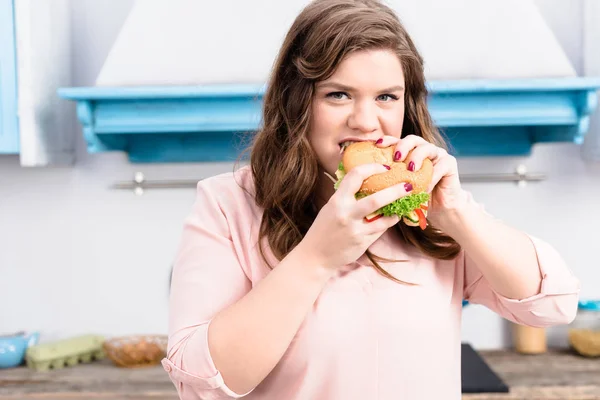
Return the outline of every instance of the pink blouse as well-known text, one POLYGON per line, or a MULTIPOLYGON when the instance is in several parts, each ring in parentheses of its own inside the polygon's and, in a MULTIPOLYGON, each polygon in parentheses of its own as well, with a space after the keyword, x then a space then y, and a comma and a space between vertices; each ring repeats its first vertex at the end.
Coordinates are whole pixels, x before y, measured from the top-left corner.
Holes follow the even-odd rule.
MULTIPOLYGON (((168 355, 162 362, 182 400, 240 398, 270 400, 461 399, 461 313, 463 299, 486 306, 510 321, 540 327, 569 323, 576 314, 579 284, 558 253, 547 243, 532 237, 543 278, 541 293, 519 301, 496 294, 465 252, 451 261, 430 259, 393 236, 385 234, 370 247, 375 254, 394 259, 408 259, 409 262, 385 263, 381 265, 398 278, 418 285, 399 284, 381 276, 363 257, 339 270, 338 274, 329 280, 283 357, 267 377, 249 393, 236 394, 226 386, 211 357, 207 341, 208 327, 214 315, 242 297, 269 272, 261 258, 256 244, 262 211, 253 202, 253 187, 250 169, 246 166, 233 173, 221 174, 199 182, 195 204, 185 223, 181 245, 174 266, 170 304, 168 355)), ((267 253, 272 266, 278 263, 271 253, 267 253)))

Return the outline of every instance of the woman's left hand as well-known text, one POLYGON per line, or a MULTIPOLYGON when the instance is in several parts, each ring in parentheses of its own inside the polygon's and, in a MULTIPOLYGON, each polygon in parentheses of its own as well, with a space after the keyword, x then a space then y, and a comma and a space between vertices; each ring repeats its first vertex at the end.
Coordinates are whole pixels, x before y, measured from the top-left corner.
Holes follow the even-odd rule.
POLYGON ((420 169, 425 158, 430 158, 433 164, 433 176, 428 191, 431 195, 428 213, 428 219, 435 225, 439 227, 442 222, 441 218, 449 211, 459 210, 466 201, 466 193, 461 189, 456 158, 449 154, 446 150, 435 145, 416 135, 408 135, 401 139, 391 136, 383 136, 377 143, 377 147, 386 147, 395 145, 394 156, 394 162, 404 162, 409 170, 416 171, 420 169))

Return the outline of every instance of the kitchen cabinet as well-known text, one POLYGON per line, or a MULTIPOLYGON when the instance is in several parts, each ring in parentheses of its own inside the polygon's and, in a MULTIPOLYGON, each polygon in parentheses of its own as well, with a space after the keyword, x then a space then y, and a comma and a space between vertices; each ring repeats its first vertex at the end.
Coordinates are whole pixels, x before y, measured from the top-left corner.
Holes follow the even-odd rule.
POLYGON ((0 0, 0 154, 17 154, 19 151, 19 132, 17 108, 17 84, 16 61, 15 29, 14 16, 14 0, 0 0))
POLYGON ((56 98, 56 89, 71 80, 70 23, 70 0, 32 1, 0 0, 0 155, 11 154, 18 154, 20 166, 43 166, 71 164, 74 160, 75 148, 75 133, 71 127, 72 111, 69 104, 65 104, 56 98))

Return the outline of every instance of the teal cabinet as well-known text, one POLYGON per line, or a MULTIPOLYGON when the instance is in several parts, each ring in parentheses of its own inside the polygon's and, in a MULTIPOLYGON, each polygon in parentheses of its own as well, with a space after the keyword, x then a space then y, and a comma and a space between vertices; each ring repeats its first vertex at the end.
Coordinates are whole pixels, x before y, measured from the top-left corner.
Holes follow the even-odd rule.
POLYGON ((17 100, 18 96, 17 89, 16 56, 14 13, 14 0, 0 0, 0 154, 19 154, 19 131, 17 107, 17 100))

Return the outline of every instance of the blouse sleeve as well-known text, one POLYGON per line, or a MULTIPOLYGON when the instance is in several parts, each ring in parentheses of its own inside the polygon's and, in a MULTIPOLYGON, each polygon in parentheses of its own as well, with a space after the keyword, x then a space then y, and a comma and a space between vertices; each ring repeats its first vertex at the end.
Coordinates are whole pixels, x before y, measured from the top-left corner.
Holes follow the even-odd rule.
POLYGON ((220 373, 216 368, 209 351, 207 334, 210 321, 216 314, 242 297, 251 289, 251 283, 241 266, 234 249, 226 217, 210 190, 203 182, 198 183, 197 196, 192 211, 185 221, 181 242, 173 267, 169 309, 169 332, 167 356, 162 360, 162 365, 177 389, 180 399, 185 400, 210 399, 230 399, 242 397, 249 393, 237 394, 226 386, 220 373))
POLYGON ((570 323, 575 317, 577 310, 580 287, 579 281, 573 274, 561 256, 551 245, 536 237, 527 234, 534 247, 537 257, 537 263, 542 277, 541 288, 538 294, 522 299, 513 299, 506 297, 495 291, 468 254, 464 253, 464 298, 471 303, 483 305, 505 318, 517 324, 539 327, 545 327, 570 323))

